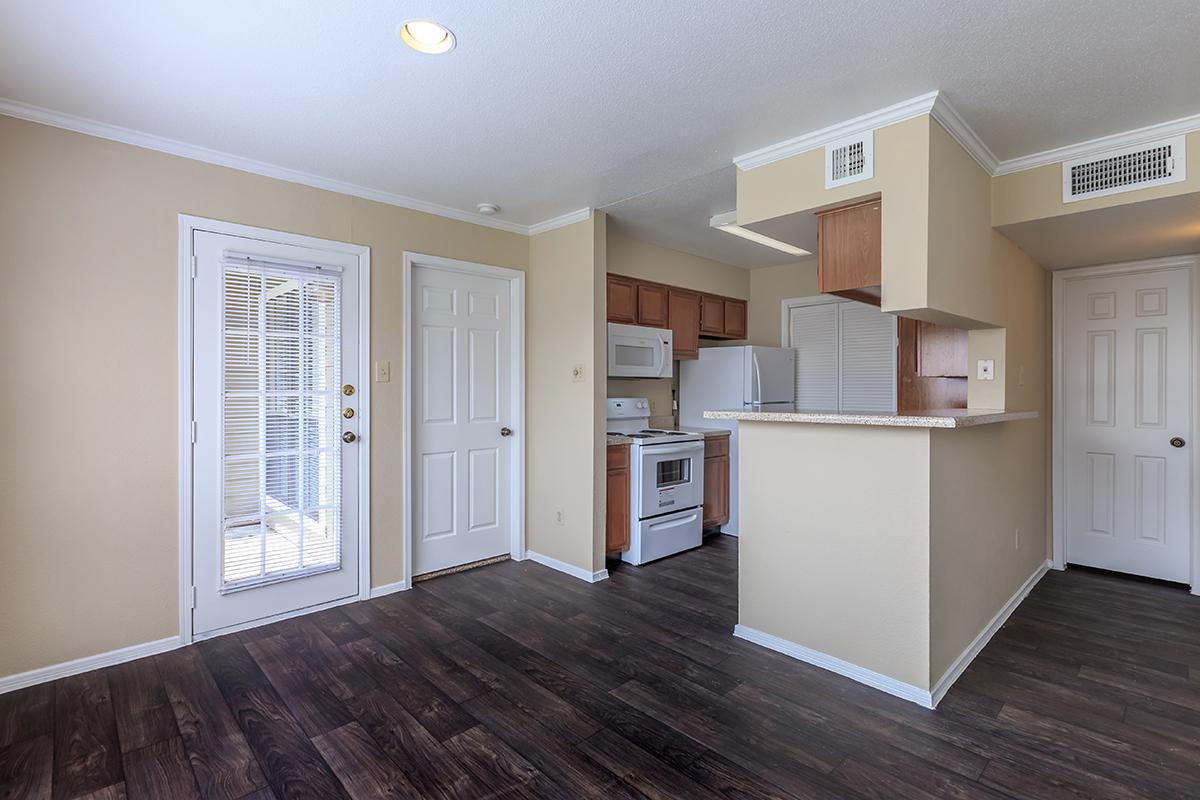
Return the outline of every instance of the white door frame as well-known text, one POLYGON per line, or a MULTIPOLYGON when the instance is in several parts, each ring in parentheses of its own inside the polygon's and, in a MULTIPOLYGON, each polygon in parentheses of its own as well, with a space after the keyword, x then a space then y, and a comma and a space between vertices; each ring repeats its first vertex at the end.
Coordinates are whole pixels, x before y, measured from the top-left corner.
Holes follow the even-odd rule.
MULTIPOLYGON (((1063 356, 1065 344, 1065 329, 1064 325, 1066 286, 1068 281, 1112 275, 1134 274, 1171 269, 1189 270, 1192 306, 1190 339, 1192 374, 1190 427, 1193 440, 1200 431, 1200 345, 1200 255, 1187 255, 1053 271, 1052 278, 1052 441, 1053 569, 1064 570, 1068 559, 1065 512, 1065 429, 1063 386, 1063 356)), ((1196 480, 1200 473, 1200 441, 1190 441, 1192 469, 1191 528, 1191 593, 1200 596, 1200 488, 1196 488, 1196 480)))
POLYGON ((193 313, 193 280, 194 275, 193 232, 202 231, 353 255, 358 257, 359 283, 359 364, 360 384, 359 421, 360 441, 357 447, 359 463, 359 496, 358 501, 359 533, 358 594, 347 598, 276 615, 220 630, 222 634, 316 611, 320 609, 368 598, 370 593, 370 314, 370 247, 306 236, 184 214, 178 216, 179 234, 178 296, 179 429, 179 599, 180 643, 186 645, 195 640, 192 615, 194 603, 192 552, 194 538, 193 523, 193 460, 194 454, 193 341, 195 336, 193 313))
POLYGON ((404 316, 403 423, 404 518, 403 523, 404 557, 404 589, 411 588, 413 576, 413 537, 415 533, 412 481, 412 369, 414 340, 412 278, 413 268, 417 266, 451 272, 463 273, 508 281, 510 285, 510 318, 512 322, 512 334, 510 344, 513 378, 511 384, 512 445, 510 452, 510 558, 522 561, 525 557, 525 404, 524 321, 525 273, 519 270, 405 251, 403 273, 404 316))

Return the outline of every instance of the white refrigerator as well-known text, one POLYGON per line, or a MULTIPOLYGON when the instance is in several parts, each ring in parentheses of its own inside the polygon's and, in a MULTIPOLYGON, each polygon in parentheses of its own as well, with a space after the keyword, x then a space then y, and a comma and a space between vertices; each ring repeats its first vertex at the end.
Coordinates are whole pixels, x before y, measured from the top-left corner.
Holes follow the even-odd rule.
POLYGON ((725 534, 738 535, 739 502, 738 497, 738 424, 736 420, 705 419, 703 411, 751 408, 767 410, 790 408, 794 402, 796 353, 793 349, 753 346, 700 348, 698 360, 680 361, 679 425, 682 430, 690 427, 725 428, 730 430, 730 519, 721 529, 725 534))

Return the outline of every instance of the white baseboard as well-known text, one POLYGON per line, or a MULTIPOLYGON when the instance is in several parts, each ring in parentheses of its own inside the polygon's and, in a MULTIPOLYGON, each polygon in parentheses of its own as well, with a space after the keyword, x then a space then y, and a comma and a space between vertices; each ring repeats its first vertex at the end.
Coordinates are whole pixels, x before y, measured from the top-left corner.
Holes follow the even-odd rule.
POLYGON ((369 594, 370 598, 375 598, 403 591, 409 589, 407 581, 403 580, 394 583, 371 587, 369 594))
POLYGON ((607 579, 608 575, 607 569, 590 572, 563 561, 541 554, 531 550, 527 550, 524 556, 528 559, 576 578, 592 583, 607 579))
POLYGON ((967 647, 934 685, 931 693, 933 706, 937 704, 980 652, 1052 566, 1052 562, 1046 559, 1030 576, 967 647))
POLYGON ((832 656, 738 623, 734 629, 734 636, 738 637, 804 662, 817 666, 926 708, 933 708, 931 692, 832 656))
POLYGON ((80 658, 0 678, 0 694, 93 670, 111 666, 176 649, 182 645, 178 635, 158 640, 131 646, 95 655, 80 658))

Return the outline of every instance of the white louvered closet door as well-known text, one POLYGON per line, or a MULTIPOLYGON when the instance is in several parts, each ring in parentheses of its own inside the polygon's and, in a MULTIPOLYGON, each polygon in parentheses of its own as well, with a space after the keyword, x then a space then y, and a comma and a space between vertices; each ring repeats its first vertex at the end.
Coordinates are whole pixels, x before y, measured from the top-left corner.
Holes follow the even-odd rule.
POLYGON ((821 301, 791 306, 788 310, 789 345, 797 352, 795 404, 800 411, 839 411, 849 413, 894 413, 896 409, 896 318, 872 306, 855 302, 822 298, 821 301))
POLYGON ((358 280, 356 256, 198 231, 195 235, 194 322, 195 328, 193 393, 196 419, 193 567, 196 602, 192 626, 198 636, 358 594, 358 443, 342 437, 358 430, 358 280))

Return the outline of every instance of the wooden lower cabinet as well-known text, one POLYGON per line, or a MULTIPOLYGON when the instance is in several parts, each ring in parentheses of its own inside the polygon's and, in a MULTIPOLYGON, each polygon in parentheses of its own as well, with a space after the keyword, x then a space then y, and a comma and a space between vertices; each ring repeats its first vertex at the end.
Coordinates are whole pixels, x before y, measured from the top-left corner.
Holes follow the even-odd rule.
POLYGON ((730 461, 729 446, 730 440, 728 436, 718 436, 705 438, 704 479, 704 497, 703 528, 708 529, 717 527, 728 522, 730 511, 730 461))
POLYGON ((630 444, 607 446, 606 517, 606 554, 616 554, 628 549, 630 545, 630 444))

